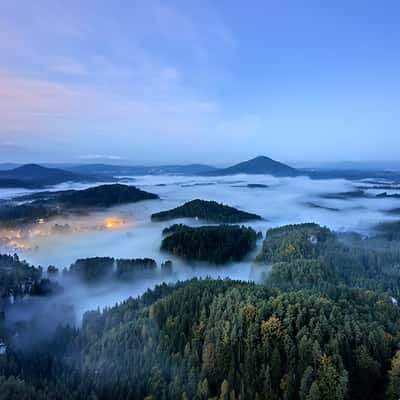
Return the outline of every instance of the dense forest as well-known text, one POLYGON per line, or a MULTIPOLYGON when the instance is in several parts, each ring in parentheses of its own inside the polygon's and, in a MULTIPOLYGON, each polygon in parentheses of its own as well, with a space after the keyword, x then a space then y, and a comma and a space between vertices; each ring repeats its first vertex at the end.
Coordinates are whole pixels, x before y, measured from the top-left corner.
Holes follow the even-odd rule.
POLYGON ((228 224, 226 223, 240 223, 253 220, 259 220, 262 218, 255 214, 250 213, 213 201, 209 201, 196 199, 170 210, 152 214, 151 219, 154 221, 164 221, 181 218, 195 218, 211 222, 228 224))
POLYGON ((19 226, 22 224, 30 224, 35 222, 40 219, 47 219, 59 215, 65 215, 77 209, 100 208, 104 208, 151 199, 159 199, 158 195, 143 191, 133 186, 118 184, 112 184, 108 185, 102 185, 82 190, 51 191, 39 192, 13 198, 13 200, 0 205, 0 226, 19 226))
MULTIPOLYGON (((226 280, 192 280, 171 285, 163 284, 135 299, 129 299, 115 307, 87 312, 80 328, 60 326, 53 337, 38 341, 22 351, 4 332, 9 348, 0 357, 0 399, 147 399, 282 400, 398 400, 400 393, 400 310, 397 303, 400 293, 400 247, 395 235, 388 240, 379 235, 368 238, 349 233, 338 233, 311 223, 269 229, 256 260, 260 268, 270 267, 271 271, 260 284, 226 280)), ((224 260, 216 243, 224 243, 231 251, 243 239, 244 246, 254 247, 257 235, 252 229, 229 225, 190 228, 183 225, 175 225, 166 234, 164 240, 171 240, 169 249, 179 249, 179 255, 199 253, 217 260, 224 260)), ((131 276, 132 271, 148 272, 156 267, 152 259, 116 260, 107 257, 79 260, 67 272, 81 275, 88 281, 109 279, 110 275, 131 276)), ((13 258, 6 258, 5 263, 21 263, 28 272, 31 267, 13 258)), ((167 261, 163 267, 169 269, 173 266, 167 261)))
POLYGON ((398 298, 400 294, 400 247, 398 242, 384 240, 380 235, 369 238, 363 238, 356 234, 341 234, 333 232, 316 224, 300 224, 271 229, 267 233, 260 253, 257 257, 258 262, 272 264, 272 270, 268 283, 274 286, 289 289, 311 287, 321 289, 335 288, 338 284, 350 287, 365 288, 387 293, 398 298))
POLYGON ((43 272, 41 268, 37 268, 19 259, 18 255, 14 254, 13 256, 9 255, 0 255, 0 312, 2 312, 2 305, 6 302, 13 302, 15 297, 21 297, 27 295, 35 295, 49 292, 53 286, 54 290, 57 287, 47 279, 43 278, 43 272))
MULTIPOLYGON (((72 264, 68 270, 63 271, 64 276, 74 277, 85 283, 97 283, 102 282, 116 278, 122 280, 131 280, 135 278, 143 277, 145 273, 153 273, 157 272, 158 268, 156 261, 150 258, 122 259, 115 259, 111 257, 93 257, 89 258, 79 259, 72 264)), ((168 271, 171 267, 171 261, 168 260, 161 264, 161 270, 164 272, 168 271)))
POLYGON ((19 226, 22 224, 30 224, 35 222, 40 219, 45 219, 56 216, 61 214, 60 210, 54 208, 50 208, 42 205, 22 204, 15 205, 8 204, 0 206, 0 226, 5 227, 12 227, 19 226))
POLYGON ((102 208, 145 200, 159 198, 158 195, 144 191, 132 186, 121 184, 106 184, 79 190, 73 190, 46 192, 38 192, 30 195, 26 195, 15 198, 16 201, 31 201, 33 205, 49 206, 62 206, 62 208, 70 208, 91 207, 102 208))
POLYGON ((4 376, 0 382, 1 393, 9 393, 10 398, 38 399, 42 398, 93 399, 287 399, 385 399, 398 399, 399 353, 397 353, 400 313, 388 297, 360 289, 339 289, 335 295, 328 296, 308 290, 282 292, 255 284, 229 281, 195 280, 173 286, 162 285, 135 300, 131 299, 104 312, 94 311, 86 314, 81 329, 60 329, 53 341, 29 354, 7 354, 1 364, 1 371, 4 376))
POLYGON ((251 250, 255 248, 257 237, 257 233, 252 228, 248 228, 241 226, 232 225, 204 226, 195 228, 183 225, 174 225, 164 231, 164 234, 170 234, 162 240, 161 250, 166 251, 190 261, 200 261, 209 262, 215 264, 223 264, 228 262, 241 261, 251 250))

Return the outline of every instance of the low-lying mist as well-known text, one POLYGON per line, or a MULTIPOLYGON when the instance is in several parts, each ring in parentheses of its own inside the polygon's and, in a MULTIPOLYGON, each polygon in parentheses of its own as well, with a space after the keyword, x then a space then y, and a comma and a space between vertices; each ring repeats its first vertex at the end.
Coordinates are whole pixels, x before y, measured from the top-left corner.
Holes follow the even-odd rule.
MULTIPOLYGON (((217 201, 262 216, 263 220, 245 224, 264 234, 268 228, 293 223, 314 222, 337 231, 354 231, 366 236, 377 222, 396 220, 387 211, 399 207, 399 200, 392 198, 327 198, 328 194, 354 191, 360 183, 338 180, 313 180, 304 177, 290 178, 275 178, 268 176, 238 175, 233 177, 198 177, 148 176, 135 178, 135 186, 160 196, 161 200, 150 200, 83 215, 55 218, 35 227, 35 231, 23 239, 26 250, 17 250, 19 256, 35 266, 40 265, 45 269, 50 265, 54 265, 61 270, 68 267, 79 258, 102 256, 118 258, 153 258, 159 265, 167 259, 173 260, 173 270, 167 275, 159 270, 148 276, 124 282, 112 280, 89 286, 77 280, 66 277, 60 272, 57 280, 64 290, 50 297, 36 298, 32 301, 23 300, 13 306, 10 318, 11 324, 40 317, 42 326, 38 333, 44 336, 52 331, 59 322, 79 324, 85 311, 114 305, 130 296, 137 297, 161 282, 173 282, 194 277, 216 277, 258 281, 268 271, 268 267, 260 267, 252 262, 257 250, 244 262, 223 266, 186 263, 168 254, 160 252, 163 228, 179 221, 195 227, 206 223, 194 220, 176 220, 168 222, 151 222, 150 217, 152 213, 173 208, 195 198, 217 201), (69 227, 62 232, 52 230, 55 224, 69 227)), ((16 192, 6 191, 0 196, 11 197, 16 192)), ((375 193, 377 189, 371 189, 371 193, 375 193)))

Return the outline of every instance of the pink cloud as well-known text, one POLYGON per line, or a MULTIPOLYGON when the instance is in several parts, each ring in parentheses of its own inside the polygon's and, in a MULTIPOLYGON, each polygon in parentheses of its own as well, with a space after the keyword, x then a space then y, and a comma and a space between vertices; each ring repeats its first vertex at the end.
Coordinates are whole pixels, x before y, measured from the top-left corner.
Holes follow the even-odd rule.
MULTIPOLYGON (((135 95, 121 96, 114 92, 104 92, 93 87, 56 83, 51 81, 22 78, 0 73, 0 138, 11 133, 15 134, 57 132, 56 134, 80 132, 84 129, 90 130, 95 129, 114 131, 116 126, 124 126, 127 131, 138 130, 172 134, 187 133, 196 129, 203 124, 204 120, 217 113, 218 109, 216 103, 210 101, 192 98, 188 95, 183 94, 173 86, 172 88, 167 85, 163 96, 159 95, 160 85, 156 88, 150 85, 147 92, 135 95)), ((167 83, 171 80, 170 72, 166 78, 167 83)))

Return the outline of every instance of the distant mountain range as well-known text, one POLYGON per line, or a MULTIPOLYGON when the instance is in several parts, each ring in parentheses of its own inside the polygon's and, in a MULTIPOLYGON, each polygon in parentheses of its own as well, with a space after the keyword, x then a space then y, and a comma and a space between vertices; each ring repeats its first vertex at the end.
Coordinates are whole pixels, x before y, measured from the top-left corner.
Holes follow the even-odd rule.
POLYGON ((299 171, 287 165, 264 156, 259 156, 250 160, 236 164, 227 168, 217 168, 209 165, 201 164, 179 165, 155 166, 145 167, 147 166, 124 166, 101 164, 89 164, 65 168, 73 173, 87 174, 97 174, 113 176, 146 175, 162 175, 166 174, 179 175, 199 175, 212 176, 231 175, 243 173, 244 174, 267 174, 275 176, 295 176, 300 175, 299 171))
POLYGON ((0 188, 40 188, 67 182, 97 182, 105 180, 105 178, 100 176, 82 174, 78 174, 58 168, 49 168, 34 164, 27 164, 8 170, 0 170, 0 188))
POLYGON ((340 179, 358 180, 370 178, 377 179, 387 179, 394 182, 400 182, 400 173, 392 171, 377 170, 314 169, 297 169, 288 165, 265 156, 259 156, 249 160, 245 161, 226 168, 217 168, 209 165, 201 164, 154 166, 131 166, 123 165, 91 164, 71 165, 63 164, 61 168, 56 168, 34 164, 27 164, 6 170, 7 166, 14 167, 14 164, 0 164, 0 188, 41 188, 67 182, 114 182, 122 177, 150 175, 175 175, 222 176, 240 174, 259 174, 283 177, 308 176, 313 179, 340 179))
POLYGON ((176 175, 196 175, 200 173, 210 172, 218 169, 209 165, 201 164, 177 165, 153 166, 135 166, 99 164, 84 164, 76 166, 64 168, 69 171, 81 174, 96 174, 112 176, 148 175, 163 175, 167 174, 176 175))

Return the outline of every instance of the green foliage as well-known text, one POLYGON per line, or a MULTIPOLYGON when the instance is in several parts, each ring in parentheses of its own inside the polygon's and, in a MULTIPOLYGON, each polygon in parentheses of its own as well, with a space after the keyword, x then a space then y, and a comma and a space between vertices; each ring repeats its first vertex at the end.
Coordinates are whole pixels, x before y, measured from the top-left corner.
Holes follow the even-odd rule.
POLYGON ((187 398, 202 399, 301 399, 382 399, 385 385, 384 376, 396 343, 400 313, 388 300, 368 291, 343 289, 334 297, 328 298, 305 291, 283 293, 254 284, 228 281, 194 280, 174 286, 161 285, 138 299, 131 299, 102 313, 95 311, 86 314, 80 331, 57 337, 60 343, 71 343, 60 347, 67 348, 59 360, 54 359, 44 381, 40 376, 40 356, 30 362, 38 366, 25 373, 24 379, 52 393, 62 387, 66 397, 73 399, 80 399, 95 395, 98 399, 136 399, 140 398, 167 399, 182 398, 183 392, 187 398), (62 365, 61 360, 68 360, 68 367, 62 365), (368 380, 359 380, 363 376, 368 376, 368 380))
POLYGON ((20 379, 11 376, 8 378, 3 377, 5 376, 0 376, 0 400, 36 400, 38 397, 35 389, 31 385, 20 379))
POLYGON ((108 207, 133 202, 150 199, 158 199, 157 195, 143 191, 133 186, 121 184, 106 184, 79 190, 51 191, 39 192, 18 197, 13 200, 20 201, 32 201, 32 205, 39 206, 53 207, 59 205, 65 208, 94 207, 108 207))
MULTIPOLYGON (((80 259, 73 263, 65 274, 76 277, 81 280, 88 283, 94 283, 108 279, 116 278, 121 280, 143 277, 143 274, 157 271, 157 264, 154 260, 149 258, 127 259, 115 259, 111 257, 94 257, 90 258, 80 259)), ((171 270, 172 266, 168 263, 167 267, 171 270)))
POLYGON ((322 228, 316 224, 308 223, 310 224, 289 225, 268 230, 261 252, 257 257, 257 261, 270 263, 279 262, 288 262, 300 259, 310 259, 318 257, 325 242, 333 239, 333 234, 326 228, 322 228))
MULTIPOLYGON (((29 204, 8 204, 0 206, 0 225, 7 226, 16 226, 20 224, 28 224, 36 222, 39 219, 47 219, 61 214, 66 211, 72 211, 77 208, 102 208, 150 199, 155 199, 160 198, 156 194, 145 192, 133 186, 118 184, 113 184, 109 185, 102 185, 82 190, 75 190, 44 192, 40 192, 15 198, 16 201, 29 201, 29 204)), ((63 228, 62 226, 56 225, 54 229, 63 228)))
MULTIPOLYGON (((398 243, 384 241, 380 238, 364 239, 356 235, 338 235, 314 223, 282 227, 268 231, 259 259, 273 265, 266 285, 225 280, 194 280, 173 285, 162 284, 137 299, 131 299, 101 312, 97 310, 85 313, 80 329, 62 328, 43 346, 30 353, 9 347, 6 355, 0 355, 0 396, 6 392, 6 398, 39 399, 138 399, 291 400, 394 400, 400 397, 400 309, 389 296, 398 296, 400 289, 399 278, 400 252, 398 243)), ((254 246, 257 234, 253 229, 228 225, 191 228, 184 225, 172 226, 163 241, 171 253, 187 258, 218 262, 239 259, 254 246)), ((136 274, 154 270, 157 264, 150 259, 115 260, 111 257, 77 260, 71 270, 90 282, 110 276, 131 277, 136 274)), ((5 271, 29 271, 30 267, 15 258, 4 258, 5 271)), ((172 266, 166 263, 164 269, 169 270, 172 266)))
POLYGON ((236 261, 241 261, 255 246, 257 238, 257 233, 251 228, 230 225, 210 226, 205 226, 194 228, 180 225, 171 227, 167 232, 174 232, 163 239, 161 246, 161 250, 170 252, 175 255, 191 261, 204 261, 219 264, 236 261))
POLYGON ((157 263, 153 259, 147 258, 141 259, 120 259, 116 260, 116 274, 118 278, 123 279, 131 279, 140 275, 146 272, 154 272, 157 268, 157 263))
POLYGON ((396 221, 392 222, 386 222, 378 224, 375 228, 377 232, 378 236, 390 241, 399 241, 400 239, 400 221, 396 221))
POLYGON ((261 251, 257 258, 258 262, 272 263, 272 271, 268 279, 268 284, 285 289, 305 288, 323 290, 332 290, 338 285, 366 288, 388 293, 396 297, 400 296, 400 247, 398 242, 388 242, 380 238, 362 239, 359 235, 341 234, 336 234, 315 224, 301 224, 299 225, 290 225, 274 229, 268 231, 261 251))
POLYGON ((305 259, 299 259, 294 261, 277 263, 273 264, 271 273, 268 277, 269 284, 273 286, 278 286, 283 289, 295 289, 306 288, 310 289, 314 288, 321 289, 326 289, 333 285, 337 284, 338 280, 334 271, 323 261, 316 259, 309 260, 305 259))
POLYGON ((389 372, 389 384, 387 390, 387 400, 398 400, 400 397, 400 351, 397 351, 391 362, 391 368, 389 372))
POLYGON ((211 222, 228 224, 226 223, 240 223, 253 220, 261 220, 261 217, 255 214, 245 212, 229 206, 213 201, 209 201, 196 199, 186 203, 181 206, 170 210, 152 214, 151 219, 154 221, 165 221, 180 218, 197 218, 211 222))
POLYGON ((104 279, 111 276, 115 262, 114 258, 108 257, 91 257, 93 258, 78 259, 70 266, 69 273, 75 276, 84 281, 88 282, 92 282, 104 279))
POLYGON ((18 255, 14 254, 13 256, 7 255, 0 255, 0 299, 10 295, 17 296, 31 293, 34 284, 40 281, 42 274, 42 270, 29 265, 28 263, 19 259, 18 255))
POLYGON ((66 193, 62 193, 54 199, 58 203, 60 203, 68 207, 107 207, 150 199, 158 199, 157 195, 143 191, 135 187, 121 184, 112 184, 110 185, 102 185, 78 191, 71 191, 66 193))
POLYGON ((42 205, 26 204, 19 205, 4 205, 0 207, 0 225, 6 227, 12 227, 17 226, 21 224, 27 224, 36 222, 38 219, 49 218, 60 214, 59 210, 55 209, 51 209, 42 205))

